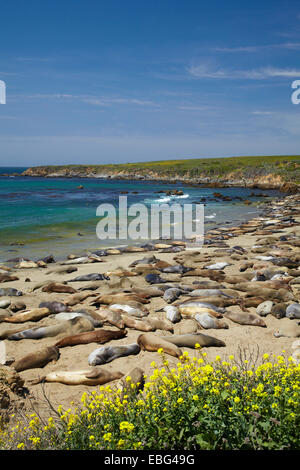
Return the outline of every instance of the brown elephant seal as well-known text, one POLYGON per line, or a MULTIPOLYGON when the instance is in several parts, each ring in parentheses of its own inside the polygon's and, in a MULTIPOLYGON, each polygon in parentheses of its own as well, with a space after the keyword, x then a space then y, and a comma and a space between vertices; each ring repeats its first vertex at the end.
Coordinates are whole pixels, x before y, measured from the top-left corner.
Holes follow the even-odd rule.
POLYGON ((179 347, 195 348, 195 345, 198 344, 202 347, 211 347, 209 346, 218 347, 224 347, 225 343, 218 339, 208 335, 200 333, 196 333, 192 334, 174 335, 163 337, 166 341, 176 345, 179 347))
POLYGON ((0 309, 0 322, 4 320, 4 319, 9 317, 13 315, 12 314, 9 310, 1 308, 0 309))
POLYGON ((49 301, 51 302, 44 301, 46 302, 42 302, 39 304, 39 308, 48 308, 51 313, 54 314, 67 311, 71 311, 71 308, 64 303, 63 302, 53 301, 49 301))
POLYGON ((21 301, 15 301, 10 304, 10 311, 15 313, 21 310, 25 310, 26 309, 26 305, 25 302, 21 301))
POLYGON ((150 332, 148 331, 153 331, 156 329, 152 326, 147 322, 139 320, 130 316, 131 315, 126 315, 122 314, 122 318, 126 327, 135 329, 139 331, 150 332))
POLYGON ((58 360, 60 356, 59 349, 55 346, 48 346, 50 347, 45 347, 39 350, 32 352, 21 358, 13 362, 12 365, 17 372, 20 372, 28 369, 37 368, 41 368, 48 364, 49 362, 58 360))
POLYGON ((3 282, 8 282, 18 280, 20 279, 16 276, 7 274, 0 273, 0 282, 5 283, 3 282))
POLYGON ((272 306, 271 313, 275 318, 280 319, 286 316, 287 303, 280 302, 272 306))
POLYGON ((37 321, 51 314, 51 313, 48 308, 36 308, 34 309, 16 314, 7 318, 4 318, 3 321, 10 323, 23 323, 29 321, 37 321))
POLYGON ((100 316, 101 319, 116 327, 120 329, 125 329, 125 323, 122 317, 122 315, 120 311, 114 311, 107 308, 108 309, 100 309, 98 312, 100 316))
POLYGON ((68 335, 77 334, 81 332, 90 331, 94 330, 94 326, 87 318, 81 317, 76 317, 69 320, 60 321, 53 325, 36 327, 28 329, 26 329, 8 336, 7 339, 11 340, 32 339, 39 339, 47 337, 51 337, 61 335, 65 336, 68 335))
POLYGON ((68 293, 72 294, 77 293, 77 290, 72 287, 65 284, 57 283, 50 283, 43 287, 42 290, 43 292, 47 292, 52 293, 50 292, 61 293, 68 293))
POLYGON ((166 341, 164 337, 159 337, 152 333, 147 333, 139 336, 137 340, 138 345, 140 346, 141 350, 146 351, 157 352, 161 347, 165 353, 170 355, 178 358, 182 355, 182 352, 178 346, 174 344, 172 344, 168 341, 166 341))
POLYGON ((102 368, 93 367, 88 369, 82 370, 68 371, 60 371, 52 372, 36 380, 32 380, 30 384, 37 384, 43 382, 54 382, 61 383, 67 385, 101 385, 121 378, 124 374, 118 371, 107 371, 102 368))
POLYGON ((172 323, 172 322, 167 319, 151 316, 150 316, 145 320, 154 330, 158 329, 166 331, 173 332, 174 331, 174 327, 172 323))
POLYGON ((178 335, 185 334, 192 334, 197 332, 199 328, 199 324, 192 318, 180 322, 180 323, 176 325, 174 333, 178 335))
POLYGON ((77 304, 82 302, 89 297, 93 297, 99 295, 95 293, 89 291, 86 291, 82 292, 78 292, 67 297, 64 301, 67 306, 72 306, 77 305, 77 304))
POLYGON ((204 312, 206 313, 197 313, 194 317, 201 327, 205 329, 229 329, 228 324, 221 319, 217 319, 214 315, 211 315, 210 313, 204 312))
POLYGON ((237 311, 235 311, 225 312, 224 317, 229 319, 234 322, 243 325, 251 325, 255 326, 266 327, 267 326, 263 319, 259 316, 255 314, 247 312, 237 311))
POLYGON ((130 301, 136 301, 144 304, 149 303, 149 300, 147 299, 142 298, 135 294, 117 293, 119 294, 107 294, 101 295, 92 301, 92 304, 105 304, 107 305, 119 303, 130 301))
POLYGON ((126 392, 128 393, 132 393, 133 389, 135 393, 140 391, 143 390, 143 389, 145 382, 144 370, 139 367, 136 367, 133 369, 121 379, 120 383, 120 387, 122 391, 122 397, 126 392), (131 386, 133 385, 134 387, 131 386))
POLYGON ((79 270, 78 269, 78 268, 74 266, 61 266, 59 267, 53 268, 47 271, 46 274, 46 275, 53 274, 66 274, 71 273, 79 270))
POLYGON ((122 338, 126 336, 127 332, 126 330, 111 330, 97 329, 97 330, 85 332, 63 338, 54 345, 58 348, 62 348, 68 346, 72 346, 80 344, 88 344, 93 342, 102 344, 112 340, 122 338))
POLYGON ((300 337, 300 326, 296 320, 292 320, 287 318, 284 318, 280 320, 280 324, 279 328, 274 334, 275 337, 290 337, 295 338, 300 337))
POLYGON ((114 346, 106 346, 98 348, 90 353, 88 357, 88 364, 92 366, 100 365, 108 363, 118 358, 127 356, 132 355, 137 355, 140 351, 140 347, 136 342, 131 344, 122 345, 114 346))

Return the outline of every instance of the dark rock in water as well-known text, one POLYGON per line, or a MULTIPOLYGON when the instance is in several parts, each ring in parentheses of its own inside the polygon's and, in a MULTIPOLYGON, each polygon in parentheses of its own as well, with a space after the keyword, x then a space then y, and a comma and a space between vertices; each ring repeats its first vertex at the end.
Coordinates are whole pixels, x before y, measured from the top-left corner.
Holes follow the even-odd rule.
POLYGON ((296 303, 289 305, 286 310, 286 317, 287 317, 291 319, 297 318, 295 319, 300 319, 300 304, 296 303))
POLYGON ((168 282, 166 280, 162 279, 159 275, 150 273, 146 275, 145 278, 146 281, 151 284, 156 284, 168 282))
POLYGON ((276 304, 272 307, 271 314, 275 317, 279 319, 285 317, 286 315, 286 311, 287 305, 284 303, 279 303, 277 304, 276 304))
POLYGON ((54 259, 53 255, 50 255, 46 256, 47 257, 41 259, 40 261, 42 261, 48 264, 53 263, 55 263, 55 259, 54 259))

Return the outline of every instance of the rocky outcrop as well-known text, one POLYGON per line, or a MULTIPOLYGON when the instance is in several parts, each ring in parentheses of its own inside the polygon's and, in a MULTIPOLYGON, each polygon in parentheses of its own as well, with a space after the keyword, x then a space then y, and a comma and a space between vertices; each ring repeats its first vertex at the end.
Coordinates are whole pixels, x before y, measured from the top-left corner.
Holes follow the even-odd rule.
POLYGON ((23 402, 23 398, 25 393, 24 384, 24 380, 20 376, 13 368, 4 365, 0 367, 0 422, 7 422, 10 420, 10 416, 16 409, 20 409, 21 402, 23 402))

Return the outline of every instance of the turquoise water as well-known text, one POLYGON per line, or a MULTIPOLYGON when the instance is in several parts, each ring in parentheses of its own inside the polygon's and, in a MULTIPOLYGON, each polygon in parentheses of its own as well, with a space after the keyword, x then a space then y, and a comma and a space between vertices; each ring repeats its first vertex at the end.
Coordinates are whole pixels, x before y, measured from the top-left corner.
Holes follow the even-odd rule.
MULTIPOLYGON (((169 203, 202 203, 201 198, 207 198, 205 209, 205 229, 224 224, 235 225, 256 215, 259 211, 253 206, 246 206, 236 198, 229 202, 210 200, 216 191, 233 198, 237 196, 254 201, 265 201, 269 198, 249 196, 253 193, 262 193, 262 191, 240 188, 224 188, 220 189, 191 187, 186 185, 139 181, 110 180, 85 178, 46 178, 14 176, 0 176, 0 261, 19 256, 38 259, 49 254, 61 259, 70 253, 81 254, 88 250, 100 249, 112 245, 120 246, 126 242, 118 240, 101 240, 96 237, 96 226, 100 219, 96 215, 97 207, 103 203, 113 204, 117 209, 121 192, 127 192, 128 206, 134 203, 142 203, 149 207, 153 204, 164 202, 169 203), (169 197, 157 191, 180 189, 185 193, 183 197, 169 197), (79 185, 83 185, 83 189, 78 189, 79 185)), ((0 167, 0 174, 20 172, 24 169, 0 167)), ((278 191, 263 191, 270 197, 279 196, 278 191)))

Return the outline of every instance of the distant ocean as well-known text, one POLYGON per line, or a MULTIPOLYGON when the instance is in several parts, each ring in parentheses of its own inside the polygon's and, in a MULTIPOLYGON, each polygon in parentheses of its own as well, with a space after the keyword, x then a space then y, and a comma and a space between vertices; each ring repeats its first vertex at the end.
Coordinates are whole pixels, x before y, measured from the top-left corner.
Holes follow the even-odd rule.
MULTIPOLYGON (((0 262, 6 261, 11 258, 23 256, 32 259, 38 259, 52 253, 57 259, 65 258, 69 253, 82 254, 89 250, 95 250, 112 245, 119 246, 127 242, 101 240, 96 237, 96 226, 100 219, 96 215, 97 207, 104 202, 112 204, 117 207, 120 194, 127 191, 128 204, 142 203, 148 206, 158 203, 202 203, 201 198, 206 198, 205 215, 205 230, 224 225, 230 227, 256 216, 260 210, 254 206, 247 206, 235 198, 236 196, 253 201, 265 201, 282 194, 274 190, 255 190, 243 188, 200 188, 184 185, 145 181, 113 180, 90 178, 56 178, 24 177, 20 174, 27 168, 15 167, 0 167, 0 174, 8 174, 0 177, 0 262), (168 196, 157 191, 178 189, 183 191, 183 196, 168 196), (233 201, 211 200, 214 192, 220 192, 224 195, 231 197, 233 201), (251 193, 263 193, 269 196, 264 198, 251 195, 251 193), (81 184, 84 189, 77 189, 81 184)), ((143 241, 130 241, 132 245, 143 241)))

